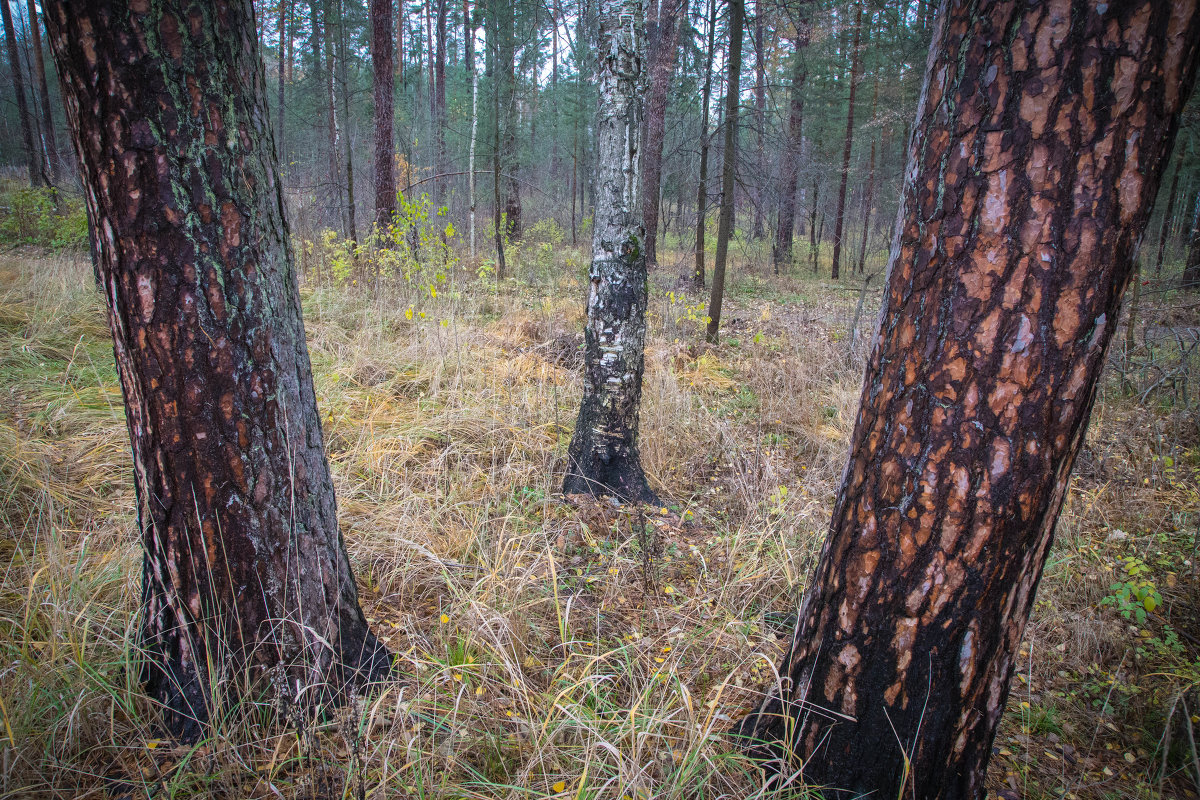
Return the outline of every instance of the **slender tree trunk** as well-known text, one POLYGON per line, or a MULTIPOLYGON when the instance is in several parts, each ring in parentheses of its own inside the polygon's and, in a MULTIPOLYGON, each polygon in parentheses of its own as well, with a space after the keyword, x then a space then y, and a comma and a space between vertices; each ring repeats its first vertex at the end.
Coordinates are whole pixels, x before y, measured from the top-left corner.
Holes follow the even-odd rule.
POLYGON ((773 261, 774 273, 779 276, 781 266, 791 268, 799 165, 803 142, 804 85, 807 77, 804 49, 808 45, 809 30, 805 20, 797 21, 797 27, 792 68, 787 141, 782 165, 773 261))
POLYGON ((40 97, 41 125, 43 132, 42 141, 50 178, 52 183, 57 183, 60 175, 59 159, 43 54, 41 29, 39 25, 37 7, 34 0, 26 0, 30 25, 34 73, 37 83, 37 89, 40 97))
POLYGON ((635 221, 638 205, 639 147, 644 79, 642 72, 642 9, 640 0, 599 0, 599 107, 597 113, 596 197, 585 344, 584 387, 579 415, 568 452, 568 469, 563 488, 565 494, 613 495, 625 501, 658 503, 641 468, 637 442, 646 328, 647 276, 642 226, 635 221))
POLYGON ((715 0, 709 0, 709 9, 707 21, 707 48, 706 63, 702 96, 702 117, 699 170, 697 189, 697 219, 695 235, 695 262, 692 280, 696 288, 703 288, 706 282, 705 251, 705 233, 708 191, 708 165, 710 145, 710 134, 709 127, 717 9, 715 0))
POLYGON ((1062 14, 1049 4, 952 0, 938 13, 885 288, 885 303, 862 391, 860 409, 828 537, 801 607, 790 653, 781 666, 785 689, 743 722, 742 732, 776 743, 755 750, 789 773, 802 761, 805 783, 835 787, 851 796, 982 799, 987 766, 1014 665, 1076 456, 1081 446, 1133 263, 1200 60, 1200 2, 1143 0, 1062 14))
POLYGON ((291 7, 291 0, 281 0, 279 8, 278 72, 277 105, 276 146, 279 159, 282 166, 288 163, 285 145, 285 102, 286 58, 290 53, 289 18, 291 7))
POLYGON ((576 225, 577 213, 576 203, 577 199, 579 179, 578 159, 579 117, 577 114, 573 131, 572 164, 572 185, 571 208, 571 224, 572 246, 577 246, 577 227, 576 225))
POLYGON ((141 643, 142 677, 173 735, 195 740, 213 715, 224 715, 242 699, 258 708, 264 696, 292 706, 314 707, 390 670, 389 654, 367 627, 337 523, 334 490, 323 446, 266 100, 267 87, 250 0, 210 0, 199 24, 189 1, 134 5, 93 0, 45 0, 46 20, 84 187, 99 282, 107 303, 132 448, 144 559, 141 643))
POLYGON ((662 0, 659 12, 649 65, 649 84, 646 105, 645 143, 642 195, 642 218, 646 236, 645 251, 648 268, 657 265, 657 230, 659 224, 664 131, 668 91, 674 76, 677 49, 676 28, 679 17, 687 15, 687 0, 662 0))
POLYGON ((551 76, 550 81, 552 130, 550 164, 550 173, 553 185, 557 185, 560 165, 559 140, 560 128, 558 91, 559 61, 558 39, 559 33, 558 27, 563 18, 561 0, 553 0, 551 8, 551 23, 552 27, 551 46, 551 76))
POLYGON ((469 144, 468 190, 469 194, 469 251, 472 261, 476 256, 476 199, 475 162, 478 126, 478 78, 475 61, 475 22, 472 17, 470 0, 464 0, 463 7, 465 50, 464 54, 467 71, 471 82, 471 124, 469 144))
POLYGON ((762 0, 755 0, 754 36, 755 62, 755 75, 756 79, 754 95, 755 108, 756 148, 755 164, 756 179, 753 183, 753 200, 754 206, 751 237, 755 240, 764 238, 763 188, 766 184, 767 168, 765 154, 766 116, 766 88, 764 34, 765 12, 762 0))
POLYGON ((23 71, 14 27, 8 0, 0 0, 0 18, 2 18, 14 88, 22 134, 23 146, 26 152, 28 175, 31 186, 48 185, 40 163, 40 153, 35 144, 34 129, 34 121, 26 102, 23 71))
POLYGON ((724 284, 729 243, 734 231, 736 150, 738 127, 742 40, 744 21, 744 0, 728 0, 730 40, 728 60, 728 83, 726 97, 724 148, 722 163, 722 202, 718 224, 717 240, 708 313, 709 320, 706 331, 706 340, 714 344, 718 343, 724 284))
POLYGON ((394 84, 392 6, 391 0, 370 0, 370 17, 371 21, 374 116, 374 155, 375 225, 379 236, 386 236, 388 228, 394 221, 396 209, 396 194, 394 140, 394 84))
POLYGON ((357 242, 356 211, 356 203, 354 181, 353 143, 350 134, 349 86, 347 74, 348 64, 345 24, 345 12, 343 0, 338 0, 338 19, 337 58, 343 120, 346 126, 346 134, 344 138, 344 154, 346 169, 346 190, 347 234, 350 242, 357 242))
POLYGON ((328 158, 330 173, 329 177, 332 182, 331 205, 336 210, 339 226, 344 235, 348 235, 348 225, 346 221, 342 194, 344 187, 342 176, 340 150, 340 129, 336 103, 335 87, 336 81, 333 18, 333 0, 322 0, 322 30, 325 55, 325 69, 324 82, 327 129, 328 158))
MULTIPOLYGON (((863 230, 857 269, 858 274, 863 274, 865 267, 865 263, 868 241, 870 234, 874 199, 876 158, 876 142, 874 133, 872 131, 867 185, 865 191, 863 207, 863 230)), ((874 83, 871 110, 871 122, 875 122, 878 97, 879 83, 877 78, 874 83)))
MULTIPOLYGON (((435 174, 444 174, 449 171, 446 160, 445 134, 446 122, 446 98, 445 83, 446 65, 448 0, 437 0, 436 17, 436 57, 434 65, 434 76, 436 84, 434 95, 434 112, 435 174)), ((441 207, 445 202, 445 182, 439 179, 434 181, 434 193, 436 204, 441 207)))
POLYGON ((1182 287, 1193 291, 1200 290, 1200 190, 1196 195, 1196 199, 1188 242, 1188 251, 1184 269, 1181 280, 1182 287))
POLYGON ((1169 229, 1174 212, 1178 183, 1183 160, 1183 152, 1176 157, 1172 178, 1167 195, 1168 200, 1160 226, 1154 272, 1156 278, 1160 277, 1167 242, 1169 229))
POLYGON ((856 2, 856 11, 850 55, 851 61, 846 131, 844 141, 839 191, 835 221, 832 270, 831 277, 835 279, 839 278, 840 256, 843 244, 844 220, 846 197, 854 130, 854 109, 860 59, 859 45, 863 19, 863 1, 856 2))
POLYGON ((502 97, 504 120, 501 148, 501 162, 504 174, 504 209, 507 234, 512 240, 520 240, 523 232, 519 178, 519 161, 516 136, 518 121, 516 94, 516 77, 515 8, 507 2, 500 2, 499 7, 503 9, 500 19, 499 43, 500 47, 498 73, 504 88, 502 97))
POLYGON ((504 244, 506 232, 502 214, 501 193, 501 119, 500 114, 501 80, 502 68, 499 62, 502 51, 497 45, 498 33, 502 26, 497 9, 503 5, 504 0, 492 0, 489 9, 488 19, 491 29, 487 38, 487 46, 491 52, 493 100, 493 150, 492 154, 493 180, 493 205, 494 239, 497 256, 497 287, 502 286, 506 270, 504 244))

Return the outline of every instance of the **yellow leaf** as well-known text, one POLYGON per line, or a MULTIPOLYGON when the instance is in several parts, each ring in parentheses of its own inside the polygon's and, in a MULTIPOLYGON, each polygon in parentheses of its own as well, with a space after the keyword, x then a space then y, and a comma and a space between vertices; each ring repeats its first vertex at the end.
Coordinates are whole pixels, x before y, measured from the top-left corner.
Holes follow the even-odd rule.
POLYGON ((447 614, 442 614, 440 617, 440 623, 445 624, 449 622, 449 618, 447 614))
POLYGON ((564 791, 566 787, 566 783, 563 781, 559 781, 554 784, 552 788, 555 793, 560 793, 564 791))

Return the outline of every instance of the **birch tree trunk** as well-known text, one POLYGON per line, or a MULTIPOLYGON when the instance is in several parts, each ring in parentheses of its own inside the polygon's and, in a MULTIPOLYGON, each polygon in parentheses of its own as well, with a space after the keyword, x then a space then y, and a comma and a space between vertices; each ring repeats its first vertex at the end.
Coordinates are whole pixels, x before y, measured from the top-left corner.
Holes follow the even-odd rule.
POLYGON ((243 699, 275 696, 281 703, 308 708, 389 673, 389 654, 367 627, 338 527, 333 485, 325 457, 266 99, 267 88, 250 0, 178 0, 156 3, 85 0, 45 0, 46 20, 79 164, 100 286, 106 299, 132 446, 144 559, 141 642, 142 676, 150 695, 163 706, 167 729, 186 740, 200 736, 209 720, 243 699))
POLYGON ((637 443, 646 328, 647 273, 638 198, 642 93, 644 89, 642 9, 640 0, 599 0, 598 83, 596 197, 585 344, 583 399, 568 453, 568 469, 563 488, 565 494, 612 495, 629 502, 657 502, 641 468, 637 443))
POLYGON ((755 751, 779 770, 803 764, 804 781, 838 788, 853 796, 982 799, 987 764, 1014 665, 1074 462, 1082 442, 1133 264, 1200 60, 1200 2, 1193 0, 1096 5, 950 0, 937 15, 885 288, 885 298, 841 487, 820 561, 803 599, 790 651, 780 668, 784 686, 741 725, 742 732, 767 742, 755 751))

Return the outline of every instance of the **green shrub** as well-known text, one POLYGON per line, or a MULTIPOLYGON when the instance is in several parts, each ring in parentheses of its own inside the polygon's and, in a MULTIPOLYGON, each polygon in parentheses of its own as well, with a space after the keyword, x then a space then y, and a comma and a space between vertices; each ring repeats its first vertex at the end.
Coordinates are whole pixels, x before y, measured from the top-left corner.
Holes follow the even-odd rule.
POLYGON ((87 218, 82 202, 76 198, 67 198, 51 189, 23 187, 0 194, 0 243, 11 245, 32 245, 56 249, 80 247, 86 245, 88 231, 87 218), (55 203, 57 193, 58 209, 55 203))

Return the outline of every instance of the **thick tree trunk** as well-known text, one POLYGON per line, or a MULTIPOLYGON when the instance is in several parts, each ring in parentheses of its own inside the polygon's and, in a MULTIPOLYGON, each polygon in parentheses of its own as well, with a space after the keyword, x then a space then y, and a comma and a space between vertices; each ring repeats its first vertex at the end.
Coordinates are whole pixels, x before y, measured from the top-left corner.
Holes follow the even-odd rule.
POLYGON ((803 91, 807 76, 807 71, 803 52, 808 42, 808 25, 802 20, 797 22, 798 27, 795 43, 792 69, 787 140, 781 173, 777 219, 773 257, 774 272, 778 276, 781 267, 790 268, 792 263, 792 255, 798 175, 803 139, 803 91))
POLYGON ((26 0, 30 25, 34 71, 40 100, 42 137, 45 159, 48 165, 50 179, 52 183, 57 183, 60 173, 60 166, 45 68, 42 44, 42 32, 39 25, 37 7, 33 0, 26 0))
POLYGON ((26 152, 28 175, 31 186, 48 185, 40 163, 40 152, 35 143, 34 130, 35 124, 26 101, 23 71, 9 4, 6 0, 0 0, 0 18, 2 18, 12 77, 22 134, 23 146, 26 152))
POLYGON ((275 692, 279 701, 309 708, 390 671, 388 653, 367 628, 338 527, 333 486, 326 462, 266 104, 267 87, 250 0, 145 3, 45 0, 46 18, 84 188, 99 282, 107 302, 132 443, 141 532, 145 549, 141 646, 147 691, 165 710, 167 728, 186 739, 200 735, 208 719, 236 702, 275 692))
POLYGON ((702 289, 706 284, 705 251, 705 233, 708 192, 708 166, 710 147, 710 135, 709 126, 713 67, 715 43, 716 16, 717 12, 715 0, 709 0, 709 11, 707 21, 707 48, 706 63, 702 96, 702 117, 699 170, 697 189, 697 218, 695 236, 695 262, 692 279, 694 286, 702 289))
POLYGON ((982 798, 988 757, 1008 692, 1009 681, 1075 459, 1080 449, 1139 240, 1148 219, 1200 56, 1200 1, 1133 2, 1096 7, 958 0, 938 13, 917 119, 881 315, 843 481, 818 567, 802 602, 791 650, 781 666, 785 689, 742 723, 743 733, 773 742, 756 751, 788 771, 803 761, 804 781, 871 797, 982 798))
POLYGON ((649 67, 649 89, 646 102, 645 144, 643 157, 642 218, 645 235, 645 252, 648 268, 657 265, 657 233, 660 211, 663 146, 668 91, 674 75, 677 49, 676 28, 679 17, 687 15, 687 0, 663 0, 660 7, 649 67))
POLYGON ((585 348, 583 399, 568 453, 568 466, 563 488, 565 494, 612 495, 629 502, 658 502, 648 485, 640 463, 637 442, 646 330, 647 276, 642 227, 638 221, 639 144, 644 80, 642 69, 642 10, 640 0, 599 0, 599 38, 596 192, 585 348))
POLYGON ((715 345, 718 341, 726 267, 729 245, 734 230, 736 153, 738 126, 742 41, 744 22, 744 0, 728 0, 730 43, 727 61, 728 69, 724 140, 724 151, 722 159, 722 196, 708 314, 709 320, 706 330, 706 340, 715 345))
POLYGON ((840 257, 843 244, 844 220, 846 197, 854 130, 854 109, 860 59, 859 45, 863 20, 863 2, 860 0, 856 5, 856 13, 851 46, 851 62, 846 130, 844 140, 839 189, 835 219, 832 268, 831 277, 836 280, 839 276, 840 257))
POLYGON ((392 0, 370 0, 374 113, 374 163, 375 225, 382 236, 394 220, 396 209, 396 195, 394 141, 394 83, 392 9, 392 0))

